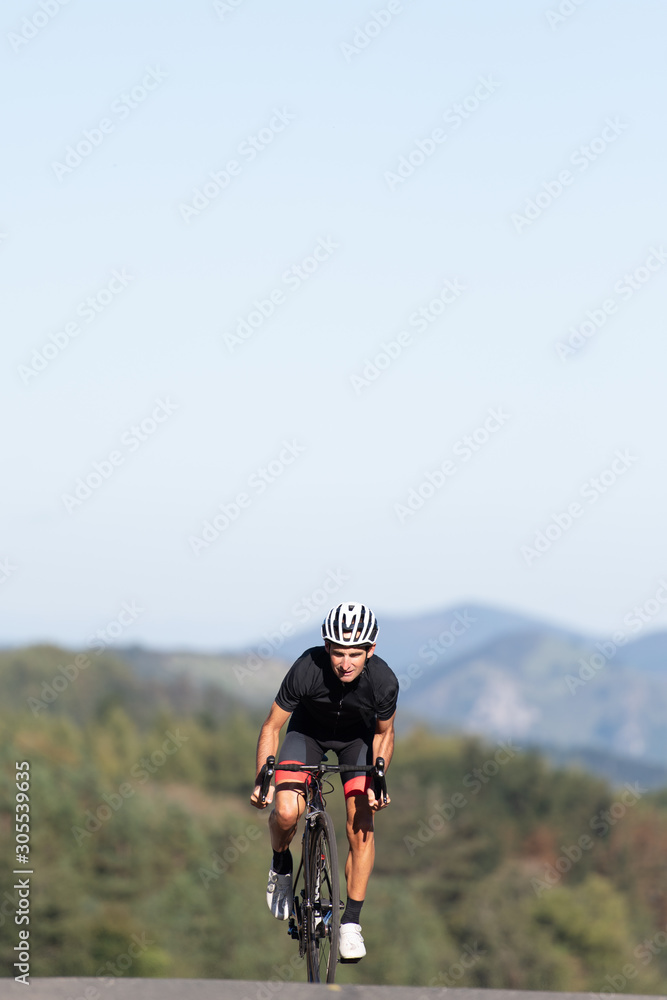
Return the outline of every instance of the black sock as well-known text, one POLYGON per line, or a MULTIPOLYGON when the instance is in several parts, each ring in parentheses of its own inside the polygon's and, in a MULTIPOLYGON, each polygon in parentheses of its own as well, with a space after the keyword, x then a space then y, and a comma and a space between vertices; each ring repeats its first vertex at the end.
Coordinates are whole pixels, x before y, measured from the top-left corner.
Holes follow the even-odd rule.
POLYGON ((280 875, 284 875, 291 874, 293 870, 293 860, 289 848, 281 853, 274 850, 273 855, 272 867, 273 871, 280 875))
POLYGON ((360 912, 364 901, 355 900, 348 896, 345 910, 341 919, 341 924, 348 923, 360 923, 360 912))

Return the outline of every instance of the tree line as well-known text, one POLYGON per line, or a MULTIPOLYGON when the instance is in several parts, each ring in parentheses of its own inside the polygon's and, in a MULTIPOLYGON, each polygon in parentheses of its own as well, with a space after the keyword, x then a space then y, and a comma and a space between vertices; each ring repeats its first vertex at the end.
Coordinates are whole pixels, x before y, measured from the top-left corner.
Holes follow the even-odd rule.
MULTIPOLYGON (((13 946, 19 941, 13 921, 15 761, 31 761, 31 858, 32 864, 31 971, 34 976, 131 976, 298 980, 307 978, 295 944, 269 913, 263 896, 270 855, 266 816, 249 806, 260 718, 214 688, 202 689, 181 678, 167 684, 139 679, 123 662, 102 651, 65 684, 53 684, 77 654, 45 646, 0 653, 0 846, 0 959, 4 976, 13 976, 13 946), (36 711, 48 686, 57 696, 36 711)), ((649 793, 636 781, 617 788, 582 771, 552 768, 535 752, 512 743, 490 745, 466 735, 439 736, 418 728, 398 740, 388 778, 393 804, 376 818, 377 855, 362 922, 369 955, 358 965, 340 967, 340 982, 661 994, 667 977, 667 791, 649 793)), ((328 798, 342 853, 345 842, 342 794, 337 783, 328 798)))

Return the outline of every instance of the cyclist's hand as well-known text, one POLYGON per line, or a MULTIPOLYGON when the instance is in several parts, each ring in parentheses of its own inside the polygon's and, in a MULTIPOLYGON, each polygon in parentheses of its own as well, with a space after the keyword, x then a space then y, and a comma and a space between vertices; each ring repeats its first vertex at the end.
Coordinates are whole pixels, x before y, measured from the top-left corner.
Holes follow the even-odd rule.
POLYGON ((261 801, 261 785, 256 785, 250 798, 250 801, 252 805, 259 809, 265 809, 273 800, 275 790, 273 785, 269 786, 266 800, 263 804, 261 801))
POLYGON ((386 807, 390 802, 391 800, 388 795, 385 803, 382 798, 378 799, 375 795, 374 789, 371 786, 368 790, 367 794, 370 807, 373 811, 378 811, 386 807))

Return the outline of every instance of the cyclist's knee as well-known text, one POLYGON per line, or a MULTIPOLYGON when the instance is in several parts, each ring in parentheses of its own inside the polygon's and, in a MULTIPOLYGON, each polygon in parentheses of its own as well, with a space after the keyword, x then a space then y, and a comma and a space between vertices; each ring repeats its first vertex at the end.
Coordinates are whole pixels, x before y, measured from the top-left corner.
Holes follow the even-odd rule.
POLYGON ((275 821, 280 828, 286 831, 291 829, 298 823, 298 813, 296 809, 293 810, 284 808, 280 810, 277 807, 274 811, 275 821))
POLYGON ((275 799, 274 806, 274 813, 275 821, 280 828, 284 830, 291 830, 298 822, 300 813, 298 799, 296 795, 290 795, 278 794, 275 799))
POLYGON ((347 830, 348 839, 362 838, 364 840, 372 836, 374 829, 374 820, 373 813, 366 800, 365 807, 361 804, 348 816, 346 828, 347 830))
POLYGON ((374 834, 372 822, 370 824, 364 823, 348 824, 347 829, 347 837, 350 848, 352 852, 369 850, 374 842, 374 834))

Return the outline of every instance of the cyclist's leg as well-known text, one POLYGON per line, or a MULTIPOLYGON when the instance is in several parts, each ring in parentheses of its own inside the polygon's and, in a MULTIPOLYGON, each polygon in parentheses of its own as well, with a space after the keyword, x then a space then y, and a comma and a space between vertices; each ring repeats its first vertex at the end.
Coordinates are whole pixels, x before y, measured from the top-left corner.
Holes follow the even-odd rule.
MULTIPOLYGON (((348 897, 361 902, 365 897, 368 881, 373 868, 375 855, 373 814, 368 801, 367 792, 372 780, 368 774, 350 772, 344 776, 343 786, 345 794, 347 818, 346 829, 349 846, 349 851, 345 867, 348 897)), ((337 751, 340 764, 356 764, 368 765, 373 763, 372 752, 372 733, 366 738, 359 737, 337 751)))
POLYGON ((269 825, 272 847, 275 852, 283 852, 288 848, 296 832, 299 820, 305 808, 308 773, 280 771, 280 763, 292 763, 315 764, 321 759, 322 753, 318 743, 311 737, 296 730, 288 730, 285 740, 279 752, 276 765, 274 807, 269 817, 269 825))
POLYGON ((364 900, 369 879, 374 865, 375 853, 373 814, 367 796, 359 791, 353 791, 346 799, 347 820, 346 829, 349 845, 349 852, 345 867, 348 896, 356 900, 364 900))

